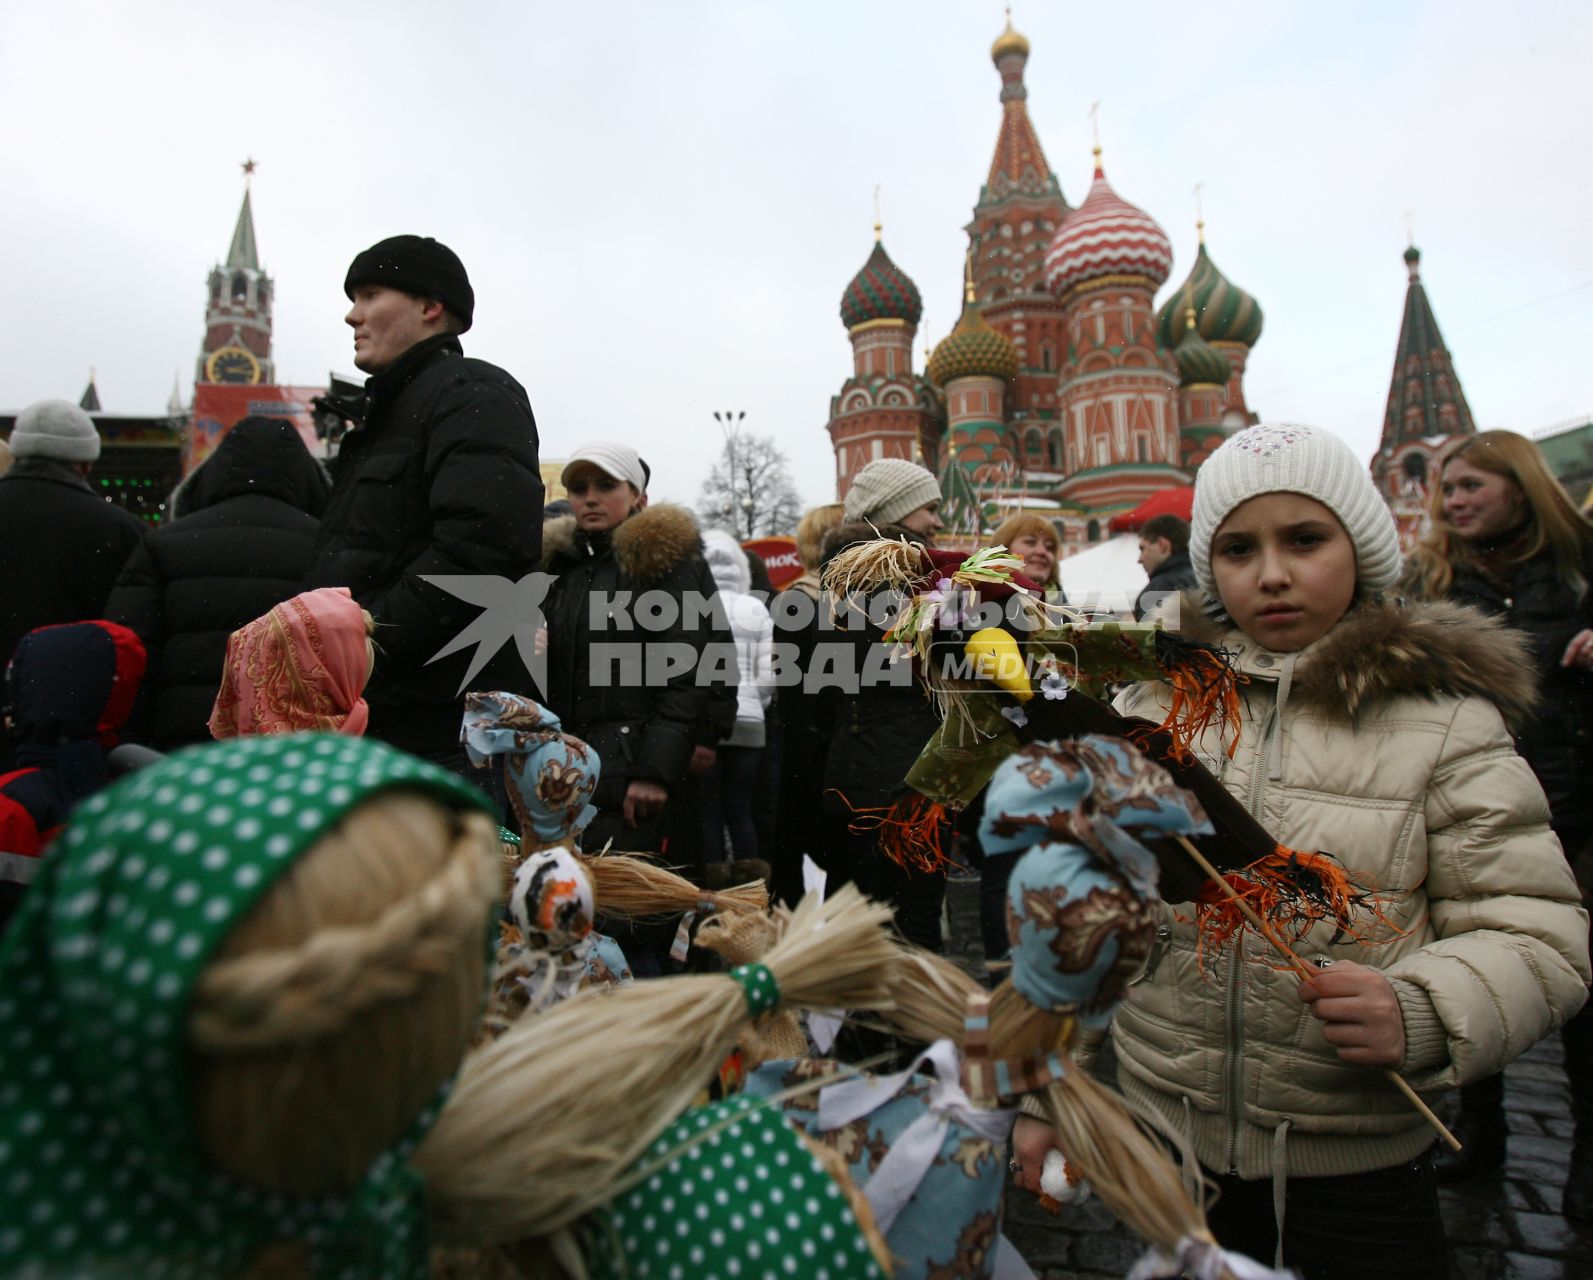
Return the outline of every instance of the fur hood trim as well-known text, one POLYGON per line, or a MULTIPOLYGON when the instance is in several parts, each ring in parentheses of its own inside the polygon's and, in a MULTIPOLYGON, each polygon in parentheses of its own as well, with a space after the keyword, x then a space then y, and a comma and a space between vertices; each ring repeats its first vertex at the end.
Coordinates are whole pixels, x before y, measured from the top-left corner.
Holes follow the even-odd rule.
MULTIPOLYGON (((1494 703, 1514 732, 1518 732, 1537 704, 1537 674, 1526 638, 1500 620, 1468 606, 1444 602, 1408 602, 1374 598, 1353 609, 1329 633, 1305 650, 1292 682, 1291 702, 1321 713, 1355 718, 1363 707, 1395 697, 1478 696, 1494 703)), ((1247 653, 1259 649, 1224 616, 1213 618, 1211 598, 1196 592, 1183 594, 1181 635, 1247 653)))
POLYGON ((574 516, 561 516, 544 522, 542 536, 542 570, 556 573, 563 564, 576 557, 577 552, 575 544, 576 524, 574 516))
POLYGON ((663 578, 685 559, 702 554, 702 543, 696 520, 689 510, 679 505, 662 503, 650 506, 615 529, 612 536, 615 555, 624 574, 637 584, 647 584, 663 578))
MULTIPOLYGON (((662 579, 688 558, 702 555, 702 543, 694 516, 685 507, 661 502, 630 517, 608 535, 621 571, 636 586, 646 586, 662 579)), ((584 543, 572 515, 547 522, 543 530, 543 569, 556 575, 584 556, 584 543)))

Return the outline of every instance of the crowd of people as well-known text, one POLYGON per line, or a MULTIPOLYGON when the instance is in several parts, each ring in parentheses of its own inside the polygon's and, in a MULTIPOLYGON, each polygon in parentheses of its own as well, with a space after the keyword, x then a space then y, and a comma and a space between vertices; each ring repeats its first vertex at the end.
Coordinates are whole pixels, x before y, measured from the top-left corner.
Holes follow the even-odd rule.
MULTIPOLYGON (((569 510, 544 512, 536 426, 527 392, 503 369, 463 355, 475 299, 464 264, 437 240, 399 235, 356 255, 345 279, 356 364, 369 378, 330 473, 281 419, 245 417, 183 482, 152 533, 87 485, 100 443, 89 416, 66 401, 41 401, 18 415, 0 488, 0 649, 8 658, 7 728, 0 750, 0 926, 26 918, 0 968, 42 943, 28 898, 92 799, 116 778, 205 743, 311 731, 375 740, 423 762, 432 808, 413 818, 456 833, 464 811, 489 813, 513 841, 531 837, 529 804, 471 743, 466 693, 493 690, 512 743, 560 735, 554 779, 582 849, 654 855, 709 893, 754 878, 794 906, 814 868, 889 908, 899 936, 929 953, 943 949, 946 870, 892 857, 881 823, 942 720, 907 662, 893 661, 892 602, 827 591, 825 568, 879 541, 930 551, 942 529, 936 476, 909 460, 877 459, 854 476, 843 503, 814 507, 794 530, 804 573, 779 592, 738 540, 649 495, 649 463, 627 444, 591 439, 573 450, 561 476, 569 510), (535 601, 501 593, 541 574, 535 601)), ((1357 933, 1319 923, 1295 943, 1317 974, 1302 981, 1241 933, 1212 955, 1188 914, 1164 903, 1117 1015, 1074 1049, 1181 1142, 1218 1196, 1209 1223, 1220 1242, 1311 1277, 1449 1274, 1436 1182, 1484 1175, 1505 1159, 1502 1067, 1557 1028, 1564 1040, 1576 1138, 1562 1212, 1593 1224, 1593 1014, 1587 1011, 1589 925, 1573 870, 1593 834, 1593 530, 1525 438, 1498 430, 1461 439, 1436 467, 1427 536, 1405 559, 1389 511, 1346 444, 1313 427, 1266 424, 1242 430, 1203 463, 1190 522, 1161 515, 1139 531, 1147 582, 1132 614, 1221 652, 1243 680, 1234 718, 1204 726, 1191 751, 1282 847, 1333 852, 1375 895, 1375 916, 1357 933), (1458 1154, 1443 1147, 1377 1072, 1383 1069, 1430 1098, 1459 1088, 1458 1154)), ((932 836, 982 877, 986 955, 996 980, 1020 928, 1007 883, 1017 859, 982 850, 989 825, 976 802, 932 836)), ((638 979, 706 966, 682 911, 601 922, 638 979)), ((1010 552, 1009 581, 1063 617, 1059 538, 1048 520, 1018 513, 985 540, 1010 552)), ((1058 1135, 1046 1119, 1026 1113, 1012 1134, 1012 1177, 1035 1191, 1058 1135)), ((291 811, 233 819, 237 778, 208 793, 194 770, 195 801, 241 844, 291 811)), ((1143 681, 1117 690, 1119 711, 1158 723, 1177 710, 1169 685, 1143 681)), ((0 1232, 0 1274, 26 1274, 39 1260, 0 1232)), ((1089 965, 1104 944, 1082 917, 1068 941, 1089 965)), ((28 1132, 26 1114, 0 1096, 0 1136, 28 1132)), ((362 778, 412 768, 384 756, 346 765, 362 778)), ((185 803, 176 791, 147 805, 152 831, 185 803)), ((319 833, 318 775, 295 795, 319 833)), ((257 865, 222 849, 216 867, 257 865)), ((220 897, 212 924, 237 915, 220 897)))

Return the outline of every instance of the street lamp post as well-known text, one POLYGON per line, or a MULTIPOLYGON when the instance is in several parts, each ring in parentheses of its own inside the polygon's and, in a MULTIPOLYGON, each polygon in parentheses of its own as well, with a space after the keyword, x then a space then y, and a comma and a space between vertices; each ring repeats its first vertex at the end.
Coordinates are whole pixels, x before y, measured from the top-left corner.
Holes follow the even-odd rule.
MULTIPOLYGON (((734 531, 738 506, 736 498, 737 442, 740 424, 745 417, 745 411, 714 411, 713 416, 720 425, 726 441, 730 486, 728 514, 734 531)), ((750 493, 748 499, 748 507, 752 506, 750 493)))

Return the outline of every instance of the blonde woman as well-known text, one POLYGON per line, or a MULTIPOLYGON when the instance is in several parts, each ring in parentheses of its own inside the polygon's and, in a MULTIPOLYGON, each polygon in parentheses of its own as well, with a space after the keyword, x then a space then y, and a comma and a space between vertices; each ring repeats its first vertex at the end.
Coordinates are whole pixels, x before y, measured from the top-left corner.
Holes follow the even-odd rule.
POLYGON ((824 542, 829 532, 839 525, 844 517, 844 505, 840 503, 829 503, 813 507, 806 511, 799 522, 795 534, 798 554, 805 572, 787 588, 800 591, 816 600, 820 592, 820 568, 823 556, 824 542))
MULTIPOLYGON (((1520 630, 1531 648, 1540 689, 1538 707, 1516 735, 1516 746, 1547 793, 1553 827, 1570 859, 1586 847, 1593 834, 1593 536, 1593 524, 1580 514, 1548 469, 1539 448, 1519 434, 1495 429, 1466 438, 1442 455, 1431 497, 1430 531, 1413 556, 1410 584, 1418 595, 1470 604, 1520 630)), ((1564 1195, 1565 1216, 1593 1222, 1593 1015, 1583 1013, 1568 1021, 1563 1032, 1576 1128, 1572 1164, 1564 1195)), ((1502 1077, 1494 1075, 1466 1087, 1457 1131, 1465 1147, 1461 1154, 1441 1153, 1437 1165, 1441 1179, 1461 1180, 1504 1163, 1506 1134, 1502 1077)))
POLYGON ((997 528, 990 544, 1004 546, 1024 560, 1024 573, 1044 589, 1047 600, 1056 603, 1065 603, 1059 575, 1060 545, 1056 530, 1050 521, 1034 514, 1020 512, 1010 516, 997 528))

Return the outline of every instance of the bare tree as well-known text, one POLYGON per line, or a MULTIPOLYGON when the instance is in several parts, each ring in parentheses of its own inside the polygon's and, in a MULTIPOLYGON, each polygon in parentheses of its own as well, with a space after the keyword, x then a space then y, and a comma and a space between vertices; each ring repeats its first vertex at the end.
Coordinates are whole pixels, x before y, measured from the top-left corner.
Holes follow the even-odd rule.
POLYGON ((697 511, 706 526, 728 529, 738 540, 775 535, 792 536, 803 511, 802 501, 791 478, 788 459, 769 437, 735 431, 728 434, 720 460, 714 465, 701 489, 697 511))

